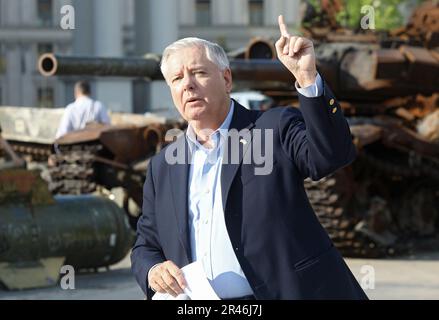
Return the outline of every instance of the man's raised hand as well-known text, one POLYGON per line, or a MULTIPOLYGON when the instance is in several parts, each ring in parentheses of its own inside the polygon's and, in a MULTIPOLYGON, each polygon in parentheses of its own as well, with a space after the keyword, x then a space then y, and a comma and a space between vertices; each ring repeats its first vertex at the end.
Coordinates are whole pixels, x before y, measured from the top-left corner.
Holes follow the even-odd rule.
POLYGON ((278 22, 281 35, 275 45, 278 57, 282 63, 294 76, 302 88, 310 85, 314 83, 317 75, 314 49, 312 41, 304 37, 292 36, 288 33, 287 27, 285 23, 282 15, 279 15, 278 22))

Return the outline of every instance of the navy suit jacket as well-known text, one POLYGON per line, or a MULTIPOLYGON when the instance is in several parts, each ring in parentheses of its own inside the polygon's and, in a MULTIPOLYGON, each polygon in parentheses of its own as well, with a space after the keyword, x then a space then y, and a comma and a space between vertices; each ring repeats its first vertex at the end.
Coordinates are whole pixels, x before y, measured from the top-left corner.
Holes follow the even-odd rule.
MULTIPOLYGON (((236 102, 230 129, 249 129, 250 135, 244 138, 251 140, 255 129, 273 129, 273 171, 267 175, 255 175, 255 163, 223 164, 221 178, 222 199, 227 230, 237 258, 257 299, 368 299, 363 291, 319 222, 308 200, 303 183, 304 178, 309 177, 314 180, 318 180, 349 164, 355 159, 356 153, 351 137, 349 127, 335 98, 328 86, 324 83, 324 91, 321 97, 308 98, 299 94, 300 110, 288 107, 271 109, 265 112, 249 111, 236 102)), ((153 265, 170 259, 180 268, 191 262, 188 223, 188 186, 189 164, 166 164, 164 149, 150 161, 144 186, 143 212, 137 226, 137 240, 131 253, 132 269, 137 281, 149 299, 153 293, 148 287, 147 278, 148 271, 153 265)), ((181 135, 174 143, 188 151, 185 135, 181 135)), ((239 143, 241 161, 251 143, 239 143)))

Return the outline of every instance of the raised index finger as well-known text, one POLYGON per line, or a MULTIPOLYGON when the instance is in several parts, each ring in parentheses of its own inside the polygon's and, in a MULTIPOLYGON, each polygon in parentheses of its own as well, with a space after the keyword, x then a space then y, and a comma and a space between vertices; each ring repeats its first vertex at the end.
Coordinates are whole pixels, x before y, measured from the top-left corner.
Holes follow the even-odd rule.
POLYGON ((287 37, 289 36, 288 32, 287 27, 284 21, 283 15, 279 15, 278 20, 279 28, 282 36, 287 37))

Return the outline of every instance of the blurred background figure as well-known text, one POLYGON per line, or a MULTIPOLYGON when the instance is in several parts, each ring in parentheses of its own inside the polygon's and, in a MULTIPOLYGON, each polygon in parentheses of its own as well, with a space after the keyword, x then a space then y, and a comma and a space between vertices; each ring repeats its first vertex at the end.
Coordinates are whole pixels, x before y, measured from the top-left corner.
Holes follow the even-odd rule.
POLYGON ((71 131, 83 129, 88 123, 95 122, 106 124, 110 124, 110 119, 106 108, 100 101, 94 100, 90 97, 91 90, 88 82, 84 81, 80 81, 75 84, 74 91, 75 101, 67 106, 56 134, 56 139, 71 131))

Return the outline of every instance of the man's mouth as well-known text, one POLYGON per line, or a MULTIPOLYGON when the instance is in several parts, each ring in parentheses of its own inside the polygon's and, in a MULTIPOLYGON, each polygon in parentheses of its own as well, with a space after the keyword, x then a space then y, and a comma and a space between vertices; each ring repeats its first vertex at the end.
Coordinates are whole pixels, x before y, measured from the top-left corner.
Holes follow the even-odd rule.
POLYGON ((190 103, 198 101, 201 101, 202 99, 195 97, 190 97, 192 98, 188 98, 186 101, 186 103, 190 103))

